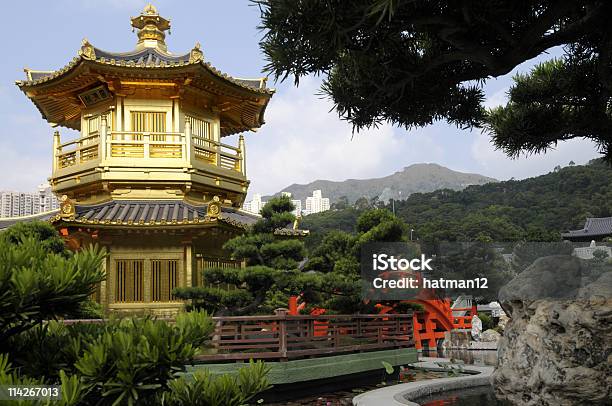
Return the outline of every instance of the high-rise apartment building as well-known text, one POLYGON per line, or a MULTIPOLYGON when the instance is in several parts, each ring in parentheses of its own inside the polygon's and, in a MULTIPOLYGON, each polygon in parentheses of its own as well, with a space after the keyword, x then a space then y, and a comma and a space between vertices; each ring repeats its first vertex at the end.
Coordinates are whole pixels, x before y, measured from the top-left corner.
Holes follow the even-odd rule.
MULTIPOLYGON (((302 214, 302 204, 301 200, 295 199, 291 199, 292 204, 294 205, 294 209, 292 212, 296 217, 300 217, 302 214)), ((292 194, 289 192, 282 192, 282 196, 285 196, 291 198, 292 194)))
POLYGON ((255 195, 254 193, 252 200, 244 203, 242 208, 246 211, 257 214, 259 214, 262 208, 265 203, 263 201, 262 203, 262 198, 261 194, 256 193, 255 195))
POLYGON ((0 192, 0 217, 6 218, 11 217, 27 216, 49 211, 59 209, 59 202, 48 185, 43 184, 38 187, 38 192, 30 193, 7 191, 0 192))
POLYGON ((330 203, 329 198, 323 198, 321 190, 314 190, 312 196, 306 198, 306 202, 305 203, 306 207, 304 213, 306 215, 322 212, 330 209, 330 203))
POLYGON ((45 212, 58 209, 60 205, 59 201, 53 193, 52 194, 51 187, 47 184, 42 184, 38 186, 38 193, 40 201, 40 212, 45 212))

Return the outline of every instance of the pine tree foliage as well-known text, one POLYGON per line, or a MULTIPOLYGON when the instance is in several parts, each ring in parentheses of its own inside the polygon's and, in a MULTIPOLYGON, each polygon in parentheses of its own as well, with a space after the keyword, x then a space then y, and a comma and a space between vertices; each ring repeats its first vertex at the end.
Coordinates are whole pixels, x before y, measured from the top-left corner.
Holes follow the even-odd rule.
MULTIPOLYGON (((93 246, 72 255, 57 249, 54 243, 58 234, 49 234, 42 240, 35 239, 30 232, 22 233, 24 227, 18 227, 0 235, 0 345, 12 336, 29 329, 47 319, 70 316, 79 312, 79 306, 94 290, 96 285, 106 277, 100 268, 105 255, 104 250, 93 246)), ((42 229, 36 224, 36 229, 42 229)))
POLYGON ((611 161, 612 85, 612 29, 609 23, 612 5, 606 0, 541 0, 519 1, 510 0, 446 1, 357 0, 348 2, 340 0, 254 0, 260 8, 264 35, 260 45, 268 60, 266 70, 279 80, 294 76, 296 84, 302 77, 312 74, 325 76, 322 92, 331 98, 339 115, 352 123, 357 130, 388 122, 408 128, 425 126, 441 119, 463 128, 482 128, 491 132, 496 146, 513 157, 522 152, 535 153, 554 147, 558 141, 579 137, 594 140, 605 158, 611 161), (487 80, 507 74, 521 64, 555 47, 564 47, 564 58, 545 62, 528 74, 517 76, 507 105, 489 111, 485 108, 483 87, 487 80))
POLYGON ((302 286, 301 272, 298 268, 298 264, 306 255, 303 241, 293 238, 282 237, 275 234, 276 230, 286 227, 291 227, 295 218, 291 212, 294 208, 288 197, 278 197, 270 200, 263 208, 261 212, 262 217, 246 234, 233 238, 224 245, 224 249, 228 250, 233 258, 245 261, 247 266, 242 269, 214 268, 204 270, 202 275, 205 281, 205 286, 179 288, 174 291, 177 296, 184 299, 190 299, 195 307, 206 309, 218 315, 229 314, 238 315, 260 313, 270 314, 276 307, 286 307, 289 295, 300 293, 302 286), (228 284, 233 285, 233 289, 227 289, 228 284))

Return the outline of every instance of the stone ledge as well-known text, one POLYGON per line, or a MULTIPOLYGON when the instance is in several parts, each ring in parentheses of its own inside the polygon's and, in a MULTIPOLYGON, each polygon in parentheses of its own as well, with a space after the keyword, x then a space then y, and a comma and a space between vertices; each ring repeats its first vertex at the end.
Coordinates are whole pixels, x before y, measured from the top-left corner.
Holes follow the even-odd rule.
MULTIPOLYGON (((468 373, 474 373, 475 375, 451 378, 443 378, 400 384, 387 387, 366 392, 353 398, 353 406, 377 406, 381 405, 390 406, 419 406, 419 404, 411 401, 428 395, 447 391, 480 386, 490 385, 492 375, 494 368, 470 365, 464 365, 464 371, 468 373)), ((421 369, 435 369, 439 370, 438 362, 448 362, 451 360, 444 358, 422 358, 423 361, 411 365, 421 369)))

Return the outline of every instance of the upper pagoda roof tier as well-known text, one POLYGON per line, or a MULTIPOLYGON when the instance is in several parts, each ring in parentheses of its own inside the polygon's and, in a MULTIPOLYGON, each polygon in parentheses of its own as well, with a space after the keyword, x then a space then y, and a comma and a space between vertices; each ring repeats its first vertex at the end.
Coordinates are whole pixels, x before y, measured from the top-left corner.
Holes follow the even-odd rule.
POLYGON ((112 93, 121 94, 123 89, 139 81, 151 81, 167 87, 174 87, 177 96, 181 97, 187 92, 194 94, 194 99, 203 100, 202 93, 206 93, 210 101, 204 105, 220 112, 223 136, 257 128, 264 124, 263 115, 267 104, 275 89, 266 88, 266 78, 247 79, 235 78, 218 70, 205 59, 199 44, 186 54, 176 55, 166 50, 164 31, 170 28, 170 22, 157 14, 157 10, 149 4, 139 17, 132 18, 132 26, 138 29, 138 43, 133 51, 117 53, 105 51, 93 46, 85 39, 76 57, 62 68, 54 71, 44 71, 25 69, 26 80, 15 81, 17 85, 32 100, 46 120, 54 124, 80 130, 80 113, 85 106, 78 95, 104 83, 112 93))
POLYGON ((200 45, 196 44, 192 51, 183 55, 174 55, 155 48, 149 48, 137 49, 132 51, 119 53, 108 52, 92 46, 87 40, 83 40, 83 45, 79 51, 79 55, 64 67, 54 71, 42 71, 25 68, 26 80, 19 80, 15 83, 21 88, 32 88, 66 76, 84 61, 91 61, 103 65, 131 68, 147 68, 151 69, 181 67, 192 65, 200 65, 219 78, 245 89, 262 94, 272 95, 276 90, 265 87, 267 78, 244 79, 235 78, 217 69, 208 62, 203 60, 203 56, 200 50, 200 45))

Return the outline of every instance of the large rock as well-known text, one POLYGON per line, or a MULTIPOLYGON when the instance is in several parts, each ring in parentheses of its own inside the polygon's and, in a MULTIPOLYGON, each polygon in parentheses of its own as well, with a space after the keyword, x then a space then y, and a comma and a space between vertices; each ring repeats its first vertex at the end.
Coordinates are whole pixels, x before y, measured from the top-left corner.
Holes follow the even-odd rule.
POLYGON ((504 313, 499 317, 498 326, 502 332, 505 331, 506 326, 510 320, 508 316, 504 313))
POLYGON ((519 405, 553 405, 557 406, 592 405, 609 405, 612 398, 612 272, 592 272, 585 267, 585 263, 573 257, 561 256, 539 258, 500 291, 500 302, 511 318, 506 327, 499 343, 497 368, 493 376, 493 382, 498 396, 519 405))
POLYGON ((492 329, 488 329, 482 333, 481 338, 480 336, 480 341, 485 342, 497 342, 501 339, 501 334, 496 331, 492 329))

